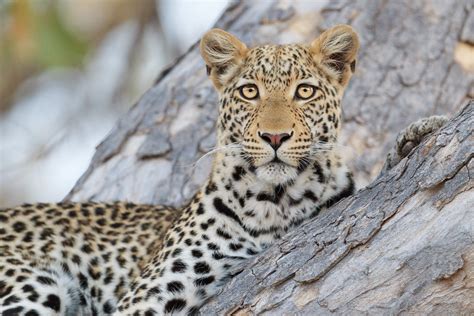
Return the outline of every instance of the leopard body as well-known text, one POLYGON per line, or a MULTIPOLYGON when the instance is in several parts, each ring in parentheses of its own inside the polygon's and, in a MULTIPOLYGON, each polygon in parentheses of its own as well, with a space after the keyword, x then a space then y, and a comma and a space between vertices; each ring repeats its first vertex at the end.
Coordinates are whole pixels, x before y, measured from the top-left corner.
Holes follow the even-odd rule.
POLYGON ((340 25, 328 30, 308 45, 269 45, 250 48, 228 33, 215 29, 208 32, 201 41, 201 52, 211 79, 219 95, 219 115, 217 123, 217 149, 210 177, 188 204, 179 210, 163 206, 137 205, 129 203, 74 203, 26 205, 0 211, 0 310, 3 315, 137 315, 196 314, 202 304, 232 277, 235 267, 264 250, 290 229, 353 192, 354 183, 337 144, 341 123, 341 98, 354 70, 359 46, 358 37, 351 27, 340 25))

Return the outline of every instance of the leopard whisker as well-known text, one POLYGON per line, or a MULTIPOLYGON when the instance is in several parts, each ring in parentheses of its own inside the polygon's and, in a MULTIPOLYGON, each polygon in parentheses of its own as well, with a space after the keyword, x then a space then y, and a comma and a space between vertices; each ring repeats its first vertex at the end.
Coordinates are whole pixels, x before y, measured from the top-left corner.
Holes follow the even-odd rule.
POLYGON ((222 146, 217 146, 212 148, 207 152, 201 156, 198 160, 191 164, 186 166, 190 166, 193 169, 197 167, 197 165, 201 162, 206 158, 219 152, 232 152, 233 150, 237 151, 241 150, 242 146, 239 142, 235 142, 222 146))

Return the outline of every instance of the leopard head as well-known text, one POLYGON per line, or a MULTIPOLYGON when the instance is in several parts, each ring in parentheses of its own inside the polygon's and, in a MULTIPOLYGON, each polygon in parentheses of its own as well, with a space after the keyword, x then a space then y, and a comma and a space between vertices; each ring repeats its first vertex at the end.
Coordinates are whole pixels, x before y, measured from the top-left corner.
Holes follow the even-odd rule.
POLYGON ((330 153, 337 139, 341 125, 341 100, 345 89, 355 69, 356 57, 359 46, 358 36, 350 26, 338 25, 326 31, 308 45, 268 45, 249 48, 234 36, 222 30, 214 29, 207 32, 201 40, 200 49, 210 77, 219 95, 218 146, 226 146, 237 145, 240 149, 239 157, 253 170, 259 179, 269 183, 282 184, 296 178, 312 161, 330 153))

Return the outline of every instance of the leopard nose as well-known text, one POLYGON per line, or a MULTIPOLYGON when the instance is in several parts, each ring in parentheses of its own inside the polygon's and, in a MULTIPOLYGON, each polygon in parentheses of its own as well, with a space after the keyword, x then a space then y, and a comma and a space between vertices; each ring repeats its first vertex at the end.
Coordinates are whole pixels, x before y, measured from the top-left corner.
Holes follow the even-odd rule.
POLYGON ((282 144, 284 142, 291 138, 293 134, 293 132, 287 133, 274 134, 263 132, 258 132, 259 137, 261 138, 267 143, 276 151, 282 144))

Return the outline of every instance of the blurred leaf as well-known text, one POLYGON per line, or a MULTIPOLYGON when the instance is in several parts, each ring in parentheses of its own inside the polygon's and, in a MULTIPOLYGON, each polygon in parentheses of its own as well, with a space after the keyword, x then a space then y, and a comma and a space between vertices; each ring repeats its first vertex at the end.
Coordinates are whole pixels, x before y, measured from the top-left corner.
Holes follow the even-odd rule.
POLYGON ((88 48, 86 43, 80 40, 71 33, 60 20, 55 6, 49 6, 49 9, 43 13, 35 16, 35 36, 37 48, 37 57, 38 61, 43 67, 60 66, 67 66, 80 64, 88 48))

